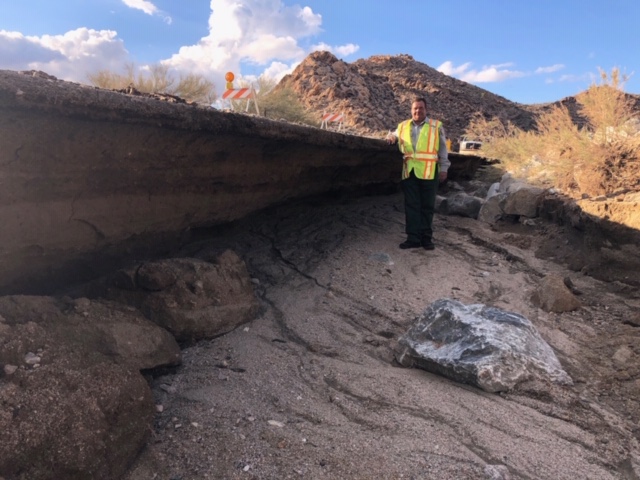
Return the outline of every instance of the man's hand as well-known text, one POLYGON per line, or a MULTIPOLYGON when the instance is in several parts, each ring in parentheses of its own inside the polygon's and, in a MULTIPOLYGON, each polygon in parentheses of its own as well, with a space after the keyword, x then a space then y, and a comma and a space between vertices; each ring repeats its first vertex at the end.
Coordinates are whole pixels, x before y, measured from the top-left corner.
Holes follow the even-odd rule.
POLYGON ((446 181, 448 174, 447 176, 447 172, 441 172, 443 171, 439 172, 439 182, 442 183, 445 181, 446 181))
POLYGON ((386 142, 390 145, 394 144, 397 142, 397 138, 395 134, 390 131, 389 132, 386 137, 386 142))

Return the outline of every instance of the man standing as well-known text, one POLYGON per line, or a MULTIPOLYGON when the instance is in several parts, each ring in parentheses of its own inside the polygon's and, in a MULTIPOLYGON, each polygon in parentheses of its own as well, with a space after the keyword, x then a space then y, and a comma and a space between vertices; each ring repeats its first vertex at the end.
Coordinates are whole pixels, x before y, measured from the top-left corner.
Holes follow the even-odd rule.
POLYGON ((401 183, 405 200, 405 218, 407 238, 399 247, 405 249, 423 247, 426 251, 435 249, 432 239, 432 224, 438 183, 446 180, 449 163, 445 133, 441 121, 426 118, 426 100, 421 97, 413 100, 411 110, 412 118, 399 124, 395 133, 389 132, 387 142, 392 145, 397 142, 404 159, 401 183))

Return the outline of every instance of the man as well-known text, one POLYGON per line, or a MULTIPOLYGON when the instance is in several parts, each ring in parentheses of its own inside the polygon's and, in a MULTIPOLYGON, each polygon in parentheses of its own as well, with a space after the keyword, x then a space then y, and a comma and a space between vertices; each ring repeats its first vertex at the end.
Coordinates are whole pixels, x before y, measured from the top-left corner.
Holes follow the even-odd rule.
POLYGON ((404 157, 401 183, 405 200, 405 218, 407 238, 399 247, 405 249, 422 247, 426 250, 434 250, 432 224, 438 183, 446 181, 449 164, 445 133, 441 121, 426 118, 426 100, 420 97, 413 100, 411 110, 412 118, 399 124, 395 133, 389 132, 386 143, 393 144, 397 143, 404 157))

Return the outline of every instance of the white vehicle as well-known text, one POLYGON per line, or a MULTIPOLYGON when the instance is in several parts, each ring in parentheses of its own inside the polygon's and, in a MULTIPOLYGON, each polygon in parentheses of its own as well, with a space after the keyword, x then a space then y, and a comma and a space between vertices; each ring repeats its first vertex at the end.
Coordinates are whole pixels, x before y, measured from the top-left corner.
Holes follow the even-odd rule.
POLYGON ((482 146, 482 142, 477 140, 472 139, 468 137, 464 137, 460 140, 459 147, 459 154, 477 155, 482 146))

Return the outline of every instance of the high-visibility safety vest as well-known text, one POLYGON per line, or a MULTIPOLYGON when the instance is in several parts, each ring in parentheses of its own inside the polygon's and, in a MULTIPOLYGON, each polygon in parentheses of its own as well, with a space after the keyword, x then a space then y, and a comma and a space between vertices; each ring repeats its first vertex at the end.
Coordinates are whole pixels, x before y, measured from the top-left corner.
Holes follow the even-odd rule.
POLYGON ((402 179, 407 179, 413 169, 416 178, 434 180, 438 162, 439 132, 442 124, 439 120, 427 119, 420 131, 417 141, 417 145, 412 145, 411 132, 411 128, 412 120, 408 120, 400 124, 398 128, 398 146, 404 157, 402 179))

